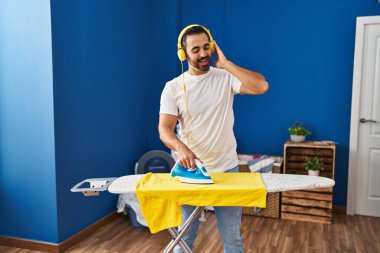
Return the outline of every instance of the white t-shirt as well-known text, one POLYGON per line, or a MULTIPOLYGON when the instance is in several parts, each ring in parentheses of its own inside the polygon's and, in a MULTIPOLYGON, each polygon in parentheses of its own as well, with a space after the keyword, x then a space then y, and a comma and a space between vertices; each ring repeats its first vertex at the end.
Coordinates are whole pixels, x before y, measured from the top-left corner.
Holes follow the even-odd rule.
MULTIPOLYGON (((205 168, 210 172, 224 172, 237 166, 238 162, 236 149, 237 145, 233 130, 234 121, 233 106, 234 95, 240 93, 241 82, 235 77, 227 71, 210 66, 210 70, 205 74, 199 75, 191 75, 185 72, 184 77, 187 89, 188 105, 188 110, 191 118, 189 132, 190 134, 189 147, 195 155, 201 159, 205 168)), ((179 124, 179 137, 181 141, 187 145, 187 139, 186 135, 188 128, 189 119, 187 114, 183 81, 182 75, 167 82, 161 96, 160 114, 170 114, 178 117, 179 124)))

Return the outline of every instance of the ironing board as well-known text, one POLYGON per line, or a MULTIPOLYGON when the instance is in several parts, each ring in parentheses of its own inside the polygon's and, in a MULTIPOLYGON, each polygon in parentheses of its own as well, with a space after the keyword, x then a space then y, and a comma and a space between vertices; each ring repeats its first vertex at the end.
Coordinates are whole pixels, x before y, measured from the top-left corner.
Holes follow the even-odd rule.
MULTIPOLYGON (((268 193, 298 190, 330 187, 334 186, 335 181, 331 179, 317 176, 296 175, 286 174, 281 174, 263 173, 261 176, 264 184, 268 193)), ((102 191, 108 190, 110 193, 117 194, 126 194, 130 196, 132 200, 137 200, 136 191, 136 184, 145 174, 140 175, 130 175, 117 178, 111 178, 87 179, 79 183, 70 190, 73 192, 82 192, 85 196, 97 195, 102 191), (83 188, 83 184, 90 184, 90 187, 83 188)), ((173 238, 163 251, 165 253, 171 252, 178 243, 181 246, 184 252, 189 253, 193 252, 182 238, 198 216, 202 211, 206 207, 198 206, 184 223, 181 229, 171 228, 168 229, 173 238)), ((139 209, 134 210, 136 213, 141 212, 139 209)))

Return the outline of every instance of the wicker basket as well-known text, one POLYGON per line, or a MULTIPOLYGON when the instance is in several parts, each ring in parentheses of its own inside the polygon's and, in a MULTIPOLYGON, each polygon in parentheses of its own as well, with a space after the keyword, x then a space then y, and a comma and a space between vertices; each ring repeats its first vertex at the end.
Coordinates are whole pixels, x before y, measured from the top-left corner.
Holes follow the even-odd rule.
MULTIPOLYGON (((243 207, 243 214, 258 216, 263 217, 280 218, 280 209, 281 193, 277 192, 279 193, 268 193, 267 196, 267 201, 266 208, 261 209, 261 211, 257 213, 254 212, 255 208, 253 207, 243 207)), ((242 172, 250 172, 248 166, 249 165, 239 165, 239 171, 242 172)), ((272 173, 282 173, 281 168, 283 167, 281 166, 273 166, 272 173)))

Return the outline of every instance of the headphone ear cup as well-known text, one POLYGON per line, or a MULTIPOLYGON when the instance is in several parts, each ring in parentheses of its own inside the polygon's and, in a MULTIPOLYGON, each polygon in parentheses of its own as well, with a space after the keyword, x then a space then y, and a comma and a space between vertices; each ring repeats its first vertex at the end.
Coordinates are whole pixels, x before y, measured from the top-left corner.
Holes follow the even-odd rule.
POLYGON ((185 51, 181 48, 179 50, 178 48, 177 54, 180 61, 185 61, 186 59, 186 55, 185 51))
POLYGON ((210 44, 210 48, 213 53, 216 51, 215 45, 214 41, 211 41, 210 44))

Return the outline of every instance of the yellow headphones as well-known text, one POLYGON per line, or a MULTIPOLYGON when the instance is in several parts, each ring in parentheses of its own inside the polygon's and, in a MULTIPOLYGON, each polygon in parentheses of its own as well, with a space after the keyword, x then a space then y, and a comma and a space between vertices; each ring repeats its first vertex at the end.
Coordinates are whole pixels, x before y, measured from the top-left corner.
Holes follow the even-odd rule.
POLYGON ((197 24, 193 24, 186 27, 182 30, 178 38, 178 42, 177 45, 178 49, 177 54, 181 62, 182 72, 183 85, 184 95, 185 104, 186 108, 186 112, 188 116, 187 124, 186 137, 187 141, 187 145, 190 149, 190 132, 191 116, 188 110, 188 104, 187 91, 186 84, 184 78, 183 61, 187 60, 186 59, 186 54, 182 47, 182 39, 187 30, 193 27, 199 26, 199 27, 203 28, 206 33, 208 34, 210 41, 210 48, 212 52, 215 52, 215 44, 211 35, 211 34, 208 29, 202 26, 197 24))
POLYGON ((183 48, 182 47, 182 39, 187 30, 193 27, 199 26, 199 27, 203 28, 206 33, 208 34, 210 41, 210 48, 212 52, 215 52, 215 45, 211 34, 209 30, 201 25, 197 24, 193 24, 186 27, 182 30, 178 38, 177 49, 178 47, 177 53, 178 57, 181 62, 186 60, 186 54, 183 48))

